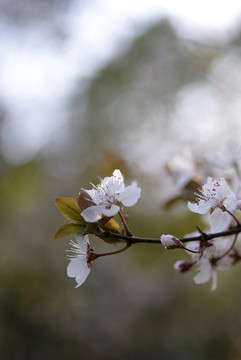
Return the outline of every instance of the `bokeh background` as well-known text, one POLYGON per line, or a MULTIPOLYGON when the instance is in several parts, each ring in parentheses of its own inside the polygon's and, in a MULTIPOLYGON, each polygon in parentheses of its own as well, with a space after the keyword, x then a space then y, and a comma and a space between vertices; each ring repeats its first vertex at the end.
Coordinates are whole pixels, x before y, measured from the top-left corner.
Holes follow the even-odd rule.
MULTIPOLYGON (((0 0, 0 169, 1 217, 0 288, 0 347, 1 359, 63 359, 216 359, 235 360, 241 358, 240 304, 241 300, 240 265, 220 275, 217 292, 210 293, 210 284, 196 287, 190 274, 182 275, 173 271, 173 263, 184 256, 179 252, 168 252, 158 245, 135 245, 125 253, 97 260, 86 283, 76 290, 74 280, 66 277, 67 260, 65 254, 71 236, 55 241, 54 232, 65 221, 55 208, 54 198, 59 196, 76 197, 81 187, 90 188, 89 182, 96 183, 98 176, 109 176, 116 167, 122 170, 128 185, 134 179, 143 190, 142 197, 136 206, 128 210, 130 227, 137 236, 159 237, 163 233, 172 233, 181 236, 192 231, 201 220, 187 211, 186 203, 179 203, 167 210, 162 205, 177 194, 175 184, 167 170, 167 162, 174 175, 189 169, 190 156, 205 167, 212 152, 225 151, 225 144, 228 139, 241 140, 241 6, 238 1, 210 2, 173 1, 49 0, 0 0), (178 155, 187 156, 187 164, 174 161, 178 155)), ((114 250, 111 246, 92 238, 91 245, 99 251, 114 250)))

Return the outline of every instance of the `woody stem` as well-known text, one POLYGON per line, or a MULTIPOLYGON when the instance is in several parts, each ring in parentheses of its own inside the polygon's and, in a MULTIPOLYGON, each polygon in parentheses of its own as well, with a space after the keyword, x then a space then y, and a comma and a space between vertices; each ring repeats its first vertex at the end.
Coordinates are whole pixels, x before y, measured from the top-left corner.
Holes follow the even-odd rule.
POLYGON ((235 245, 237 240, 238 234, 236 234, 232 244, 228 250, 223 254, 217 258, 215 258, 215 260, 219 260, 224 257, 233 249, 235 245))
POLYGON ((239 226, 241 225, 239 221, 234 214, 231 213, 233 212, 228 211, 230 210, 225 209, 228 214, 230 214, 237 223, 238 227, 239 226))
POLYGON ((125 217, 124 216, 123 211, 121 208, 120 211, 118 213, 124 226, 126 234, 128 237, 132 237, 132 233, 131 232, 128 228, 125 217))
POLYGON ((95 254, 96 258, 106 256, 113 255, 126 251, 131 245, 131 243, 127 243, 122 249, 116 251, 110 252, 105 253, 95 254))
POLYGON ((203 250, 197 251, 189 249, 188 248, 183 246, 182 249, 183 249, 189 252, 194 253, 203 253, 203 250))
MULTIPOLYGON (((128 236, 115 233, 111 232, 106 232, 105 236, 109 236, 125 240, 129 243, 133 244, 142 243, 150 243, 162 245, 161 244, 160 238, 149 238, 132 236, 128 236)), ((241 233, 241 226, 239 226, 225 231, 214 233, 210 233, 205 235, 205 240, 209 240, 221 237, 229 236, 235 234, 241 233)), ((203 235, 198 235, 200 236, 194 236, 190 237, 180 238, 178 239, 183 243, 191 241, 199 241, 203 240, 203 235)))

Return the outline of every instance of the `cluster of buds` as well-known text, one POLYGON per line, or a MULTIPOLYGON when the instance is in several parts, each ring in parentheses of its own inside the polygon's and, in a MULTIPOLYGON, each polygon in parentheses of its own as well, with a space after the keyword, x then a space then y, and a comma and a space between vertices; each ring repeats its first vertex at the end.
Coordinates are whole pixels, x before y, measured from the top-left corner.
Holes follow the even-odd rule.
POLYGON ((197 228, 198 232, 187 235, 182 239, 170 234, 162 234, 159 239, 134 237, 128 227, 124 208, 135 205, 140 198, 141 190, 135 182, 126 187, 120 170, 116 169, 111 176, 100 180, 98 185, 93 185, 90 190, 81 188, 77 199, 60 197, 56 199, 56 205, 61 212, 70 222, 60 227, 54 237, 59 238, 74 233, 76 240, 70 242, 71 248, 68 252, 69 262, 67 269, 67 276, 75 278, 77 283, 76 287, 81 286, 90 273, 92 262, 97 258, 122 252, 128 249, 131 245, 139 243, 160 243, 167 249, 180 249, 192 256, 190 260, 179 260, 174 265, 174 269, 182 273, 194 269, 194 281, 198 284, 205 283, 211 280, 211 290, 215 290, 217 286, 217 270, 226 270, 241 260, 241 255, 238 249, 239 234, 241 230, 240 218, 241 204, 241 181, 237 162, 241 159, 241 149, 235 143, 228 144, 229 152, 224 159, 220 157, 212 158, 211 162, 222 168, 232 168, 233 172, 228 181, 223 177, 219 180, 209 175, 206 182, 194 191, 194 196, 190 196, 190 186, 197 183, 196 166, 189 167, 195 170, 195 177, 192 178, 192 171, 188 171, 188 176, 182 177, 186 180, 181 182, 183 187, 182 194, 188 194, 187 199, 193 199, 187 203, 189 211, 203 215, 210 214, 206 217, 208 233, 197 228), (124 247, 119 250, 106 253, 96 253, 90 246, 88 234, 92 234, 109 243, 124 242, 124 247), (119 216, 119 222, 116 221, 115 216, 119 216))

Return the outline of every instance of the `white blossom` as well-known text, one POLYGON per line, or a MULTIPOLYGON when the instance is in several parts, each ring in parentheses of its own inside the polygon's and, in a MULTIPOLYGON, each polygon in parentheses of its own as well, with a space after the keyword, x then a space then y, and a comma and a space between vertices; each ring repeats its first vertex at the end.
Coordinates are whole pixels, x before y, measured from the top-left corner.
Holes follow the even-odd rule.
MULTIPOLYGON (((217 285, 217 275, 216 270, 212 265, 212 264, 211 260, 215 253, 215 246, 211 244, 210 243, 211 246, 205 248, 205 250, 201 253, 190 253, 187 251, 192 257, 192 262, 190 262, 190 264, 194 264, 194 267, 197 272, 197 273, 194 277, 194 281, 196 284, 200 284, 208 282, 210 280, 212 280, 212 284, 211 289, 212 291, 216 289, 217 285)), ((191 250, 194 251, 199 251, 200 249, 200 243, 197 241, 192 241, 194 242, 189 242, 186 246, 186 248, 191 250)), ((178 261, 174 266, 175 270, 181 271, 180 269, 181 261, 178 261)), ((188 269, 192 267, 190 265, 190 267, 188 269)))
MULTIPOLYGON (((193 277, 195 284, 202 284, 207 282, 211 280, 211 290, 214 291, 217 287, 217 270, 226 270, 234 264, 234 259, 232 256, 232 252, 227 251, 230 249, 233 238, 226 238, 224 239, 219 239, 214 243, 213 241, 208 243, 204 250, 199 253, 191 253, 187 251, 192 258, 192 261, 181 260, 177 261, 174 265, 174 269, 181 272, 188 271, 191 267, 195 270, 197 274, 193 277)), ((192 241, 187 244, 185 248, 195 251, 200 251, 200 242, 196 241, 192 241)))
POLYGON ((67 275, 70 277, 74 277, 77 283, 76 287, 78 287, 84 283, 90 272, 90 269, 91 265, 89 260, 90 250, 89 244, 88 235, 82 236, 77 233, 76 236, 76 242, 72 241, 71 239, 70 244, 72 246, 70 250, 66 250, 71 254, 68 256, 70 260, 70 261, 67 268, 67 275))
POLYGON ((231 212, 235 210, 237 205, 237 201, 235 193, 230 191, 227 182, 223 177, 220 181, 215 180, 214 178, 208 177, 207 183, 203 185, 202 190, 199 190, 199 193, 195 193, 196 197, 196 202, 194 203, 188 202, 188 208, 195 213, 205 214, 211 210, 210 220, 210 224, 213 231, 221 231, 227 228, 230 223, 231 219, 230 215, 225 211, 227 210, 231 212))
POLYGON ((137 202, 140 197, 141 189, 134 182, 132 185, 125 187, 122 174, 117 168, 113 173, 111 177, 107 177, 103 178, 98 186, 93 185, 93 189, 86 191, 92 200, 95 205, 90 206, 83 210, 81 213, 86 222, 96 222, 101 219, 102 215, 109 217, 116 215, 120 209, 120 204, 128 207, 132 206, 137 202))

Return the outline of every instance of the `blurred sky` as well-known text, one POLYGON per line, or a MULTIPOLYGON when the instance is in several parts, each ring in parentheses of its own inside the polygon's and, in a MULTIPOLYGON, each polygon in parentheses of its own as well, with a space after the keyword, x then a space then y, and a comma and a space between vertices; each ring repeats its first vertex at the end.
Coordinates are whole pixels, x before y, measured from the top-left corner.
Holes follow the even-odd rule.
POLYGON ((57 43, 51 37, 45 23, 28 26, 19 26, 2 19, 0 26, 0 95, 2 108, 7 110, 7 116, 3 121, 1 135, 1 149, 5 159, 13 163, 20 163, 30 160, 66 121, 66 113, 65 102, 67 98, 74 90, 77 79, 88 79, 122 49, 126 47, 133 37, 152 22, 166 16, 170 17, 173 24, 183 36, 191 38, 218 38, 223 39, 233 33, 240 18, 241 10, 241 3, 235 0, 225 1, 195 1, 187 0, 179 2, 174 0, 113 1, 109 0, 75 0, 67 7, 67 11, 56 13, 55 22, 66 36, 64 40, 57 43))

